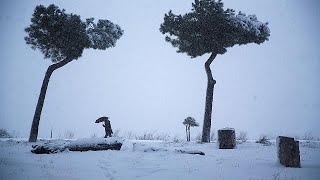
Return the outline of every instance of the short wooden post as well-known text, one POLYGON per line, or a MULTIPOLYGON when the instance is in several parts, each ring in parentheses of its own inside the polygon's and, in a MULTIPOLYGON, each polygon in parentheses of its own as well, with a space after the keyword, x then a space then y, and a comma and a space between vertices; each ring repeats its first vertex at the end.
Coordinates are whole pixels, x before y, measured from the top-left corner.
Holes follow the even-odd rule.
POLYGON ((232 128, 224 128, 219 130, 218 131, 218 135, 219 149, 234 149, 236 147, 236 143, 235 130, 232 128))

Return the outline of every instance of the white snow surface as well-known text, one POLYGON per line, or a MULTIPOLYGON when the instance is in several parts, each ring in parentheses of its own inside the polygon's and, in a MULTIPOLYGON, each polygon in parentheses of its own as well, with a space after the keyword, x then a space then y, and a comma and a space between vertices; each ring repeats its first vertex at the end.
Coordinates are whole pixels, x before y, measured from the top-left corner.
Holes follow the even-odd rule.
POLYGON ((258 20, 256 16, 257 15, 250 15, 246 16, 246 14, 239 12, 235 17, 231 16, 231 21, 235 26, 239 26, 246 30, 246 31, 250 31, 254 32, 257 36, 259 36, 264 33, 270 34, 270 30, 266 24, 259 21, 258 20))
POLYGON ((104 144, 110 144, 119 143, 123 143, 124 140, 120 138, 114 137, 111 137, 107 138, 86 138, 80 139, 73 141, 67 145, 70 146, 77 146, 86 145, 91 146, 89 145, 104 144))
MULTIPOLYGON (((199 179, 204 180, 208 179, 212 180, 217 179, 240 179, 262 180, 283 179, 320 180, 320 142, 314 141, 306 141, 300 142, 300 152, 302 168, 286 168, 277 163, 277 150, 274 140, 271 146, 267 146, 249 141, 237 145, 237 149, 227 150, 222 150, 218 149, 217 143, 208 143, 202 144, 194 142, 176 142, 125 140, 120 151, 100 151, 74 152, 66 151, 55 154, 34 154, 30 152, 31 146, 39 143, 30 143, 25 140, 11 139, 11 140, 0 140, 0 180, 53 179, 51 180, 66 179, 89 179, 130 180, 134 179, 149 180, 178 179, 189 180, 199 179), (194 152, 202 151, 206 156, 198 155, 183 154, 178 152, 180 150, 194 152)), ((86 139, 77 141, 63 140, 50 140, 54 144, 83 143, 91 143, 98 140, 86 139)), ((42 143, 49 140, 43 140, 42 143)))
POLYGON ((235 129, 233 128, 226 127, 224 128, 219 129, 222 130, 230 130, 235 131, 235 129))

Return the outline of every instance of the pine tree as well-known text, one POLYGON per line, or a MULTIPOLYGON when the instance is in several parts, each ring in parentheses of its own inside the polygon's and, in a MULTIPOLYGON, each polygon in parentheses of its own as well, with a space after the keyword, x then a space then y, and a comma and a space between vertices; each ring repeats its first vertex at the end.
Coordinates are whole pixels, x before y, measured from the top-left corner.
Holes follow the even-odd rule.
POLYGON ((190 132, 190 127, 198 127, 199 125, 194 118, 190 117, 187 117, 184 121, 183 123, 186 127, 186 131, 187 141, 190 141, 191 138, 189 137, 191 137, 190 132))
POLYGON ((32 16, 30 26, 25 29, 27 35, 25 38, 26 43, 30 45, 32 49, 39 49, 44 55, 44 57, 51 60, 53 64, 48 67, 42 85, 33 120, 29 140, 31 142, 37 141, 39 123, 47 89, 50 78, 52 74, 56 69, 60 68, 74 60, 75 60, 82 56, 83 51, 85 48, 89 48, 105 50, 107 48, 114 47, 116 42, 123 34, 123 30, 117 25, 108 20, 99 20, 97 24, 94 22, 94 18, 87 19, 86 22, 81 21, 80 16, 75 14, 69 14, 53 4, 47 7, 40 5, 36 7, 32 16))
POLYGON ((223 4, 221 0, 195 0, 192 4, 191 12, 181 15, 176 15, 170 10, 164 17, 164 21, 160 27, 160 32, 166 35, 165 40, 173 45, 173 47, 178 48, 177 53, 185 53, 192 58, 198 57, 210 52, 210 57, 205 63, 205 68, 208 80, 207 85, 206 99, 204 121, 202 135, 202 142, 210 142, 211 117, 212 113, 213 92, 216 81, 213 77, 210 67, 211 64, 218 54, 223 54, 228 51, 226 49, 235 45, 242 45, 250 43, 260 44, 266 41, 270 35, 270 31, 268 27, 268 23, 263 23, 259 21, 255 15, 247 15, 241 12, 240 11, 237 15, 233 9, 223 9, 223 4))

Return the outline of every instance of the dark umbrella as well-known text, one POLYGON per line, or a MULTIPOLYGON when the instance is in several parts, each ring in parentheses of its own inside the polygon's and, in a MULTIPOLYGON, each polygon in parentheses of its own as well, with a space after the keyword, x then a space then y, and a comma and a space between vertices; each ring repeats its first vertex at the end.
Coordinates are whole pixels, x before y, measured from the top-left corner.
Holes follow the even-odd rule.
POLYGON ((99 118, 94 122, 97 123, 104 122, 108 120, 109 118, 110 117, 106 117, 104 116, 99 118))

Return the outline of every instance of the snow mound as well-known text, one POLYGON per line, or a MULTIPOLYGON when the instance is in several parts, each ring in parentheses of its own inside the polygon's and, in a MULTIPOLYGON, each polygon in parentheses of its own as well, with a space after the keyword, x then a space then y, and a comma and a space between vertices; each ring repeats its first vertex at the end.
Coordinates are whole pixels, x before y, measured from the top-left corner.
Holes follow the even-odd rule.
POLYGON ((154 147, 146 144, 138 143, 133 143, 132 151, 133 149, 133 151, 144 152, 149 152, 164 151, 168 151, 168 149, 158 147, 154 147))
POLYGON ((219 130, 230 130, 235 131, 235 129, 233 128, 226 127, 219 130))
POLYGON ((197 150, 174 150, 177 152, 185 154, 194 154, 205 155, 205 153, 201 151, 197 150))
MULTIPOLYGON (((151 146, 147 144, 143 143, 138 143, 134 142, 133 145, 132 149, 133 151, 142 152, 162 152, 175 153, 190 154, 194 154, 205 155, 205 153, 201 151, 197 150, 185 149, 186 148, 180 149, 178 149, 174 147, 171 147, 159 146, 159 143, 158 146, 151 146)), ((161 144, 164 145, 166 144, 161 144)))
POLYGON ((110 137, 108 138, 87 138, 79 139, 74 141, 69 144, 68 143, 68 147, 79 146, 92 146, 98 144, 110 144, 123 143, 124 141, 125 140, 115 137, 110 137))

